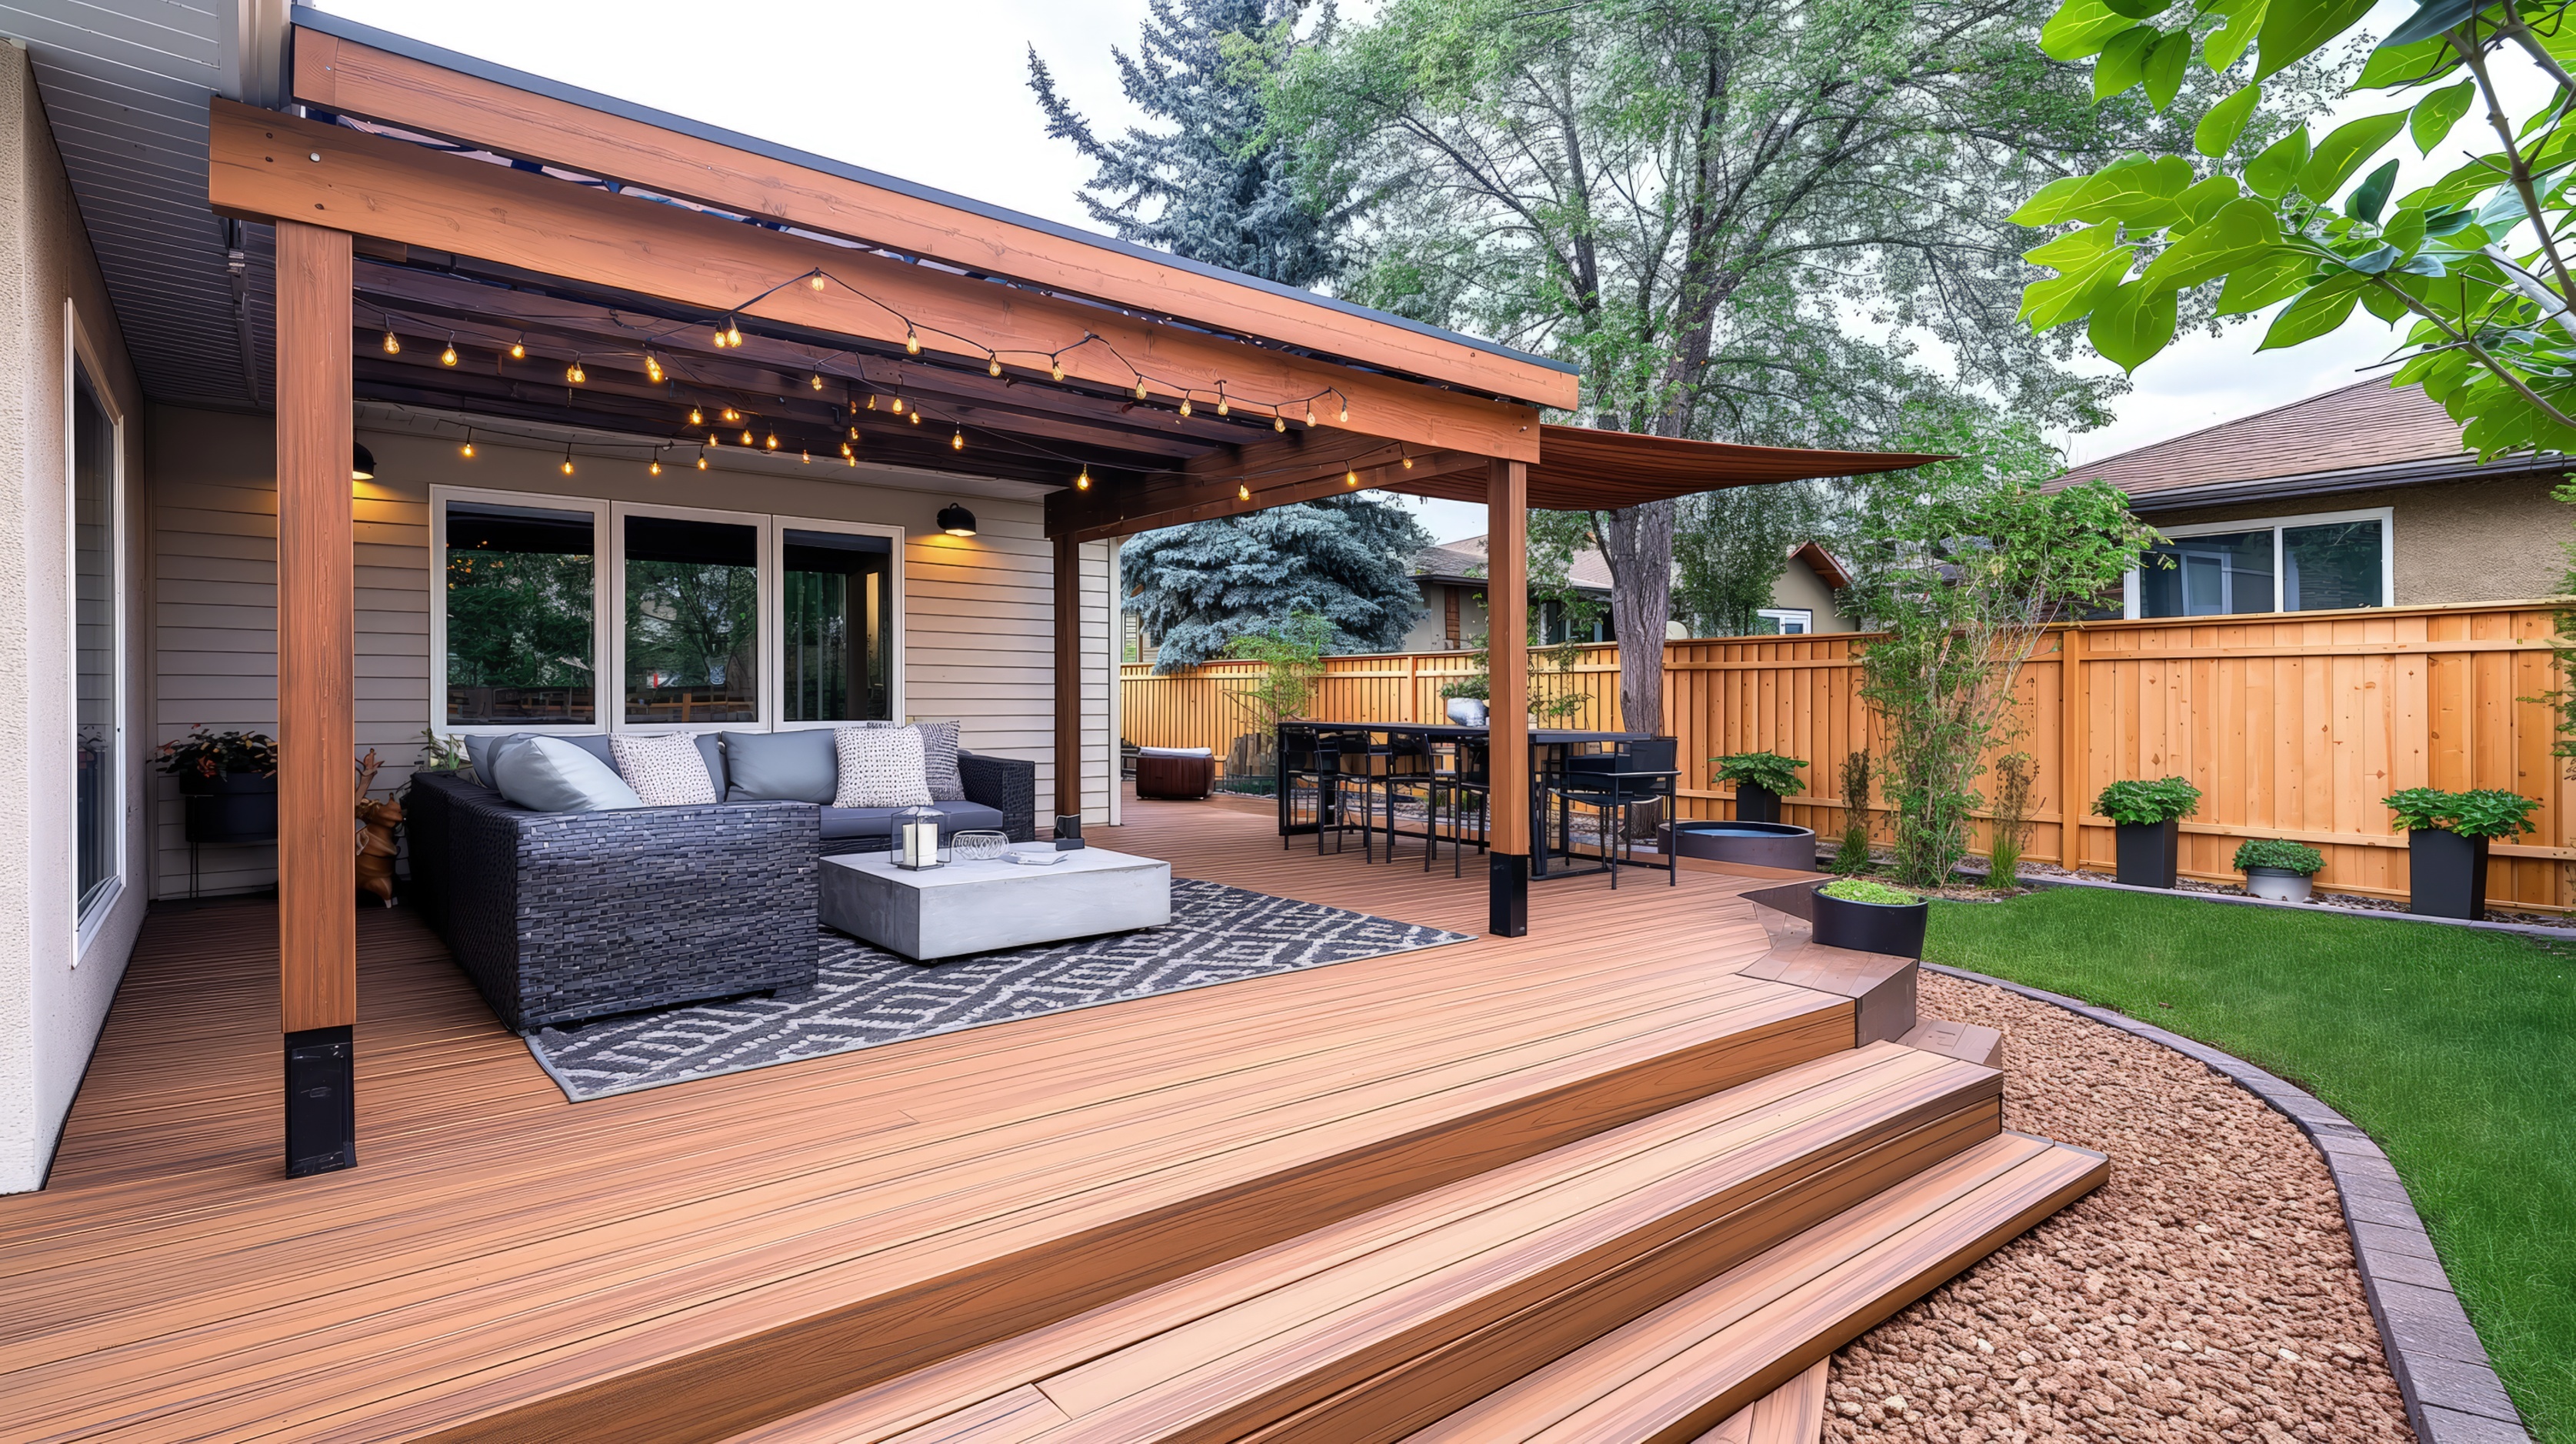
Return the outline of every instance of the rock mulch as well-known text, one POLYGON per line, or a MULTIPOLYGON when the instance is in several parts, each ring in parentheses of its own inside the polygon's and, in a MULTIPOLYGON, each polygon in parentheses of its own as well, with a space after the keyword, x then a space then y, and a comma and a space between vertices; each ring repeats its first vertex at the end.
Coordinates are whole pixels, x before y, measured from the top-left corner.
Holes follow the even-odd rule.
POLYGON ((1996 1027, 2005 1033, 2006 1126, 2109 1154, 2114 1174, 2106 1185, 1847 1347, 1833 1361, 1827 1440, 1921 1440, 1952 1444, 2016 1444, 2055 1438, 2137 1441, 2404 1441, 2413 1438, 2362 1290, 2333 1180, 2298 1129, 2250 1094, 2172 1051, 1998 989, 1926 974, 1920 980, 1923 1015, 1996 1027))

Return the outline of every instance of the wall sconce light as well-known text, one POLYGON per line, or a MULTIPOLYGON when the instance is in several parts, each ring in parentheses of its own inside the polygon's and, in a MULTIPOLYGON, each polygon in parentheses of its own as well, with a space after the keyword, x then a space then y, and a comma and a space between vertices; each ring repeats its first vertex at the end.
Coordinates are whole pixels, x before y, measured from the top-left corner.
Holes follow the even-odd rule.
POLYGON ((352 476, 353 481, 364 481, 373 479, 376 469, 375 460, 370 450, 362 444, 353 443, 352 476))
POLYGON ((952 503, 940 509, 935 521, 942 531, 951 536, 960 537, 970 537, 976 535, 976 520, 972 512, 958 504, 952 503))

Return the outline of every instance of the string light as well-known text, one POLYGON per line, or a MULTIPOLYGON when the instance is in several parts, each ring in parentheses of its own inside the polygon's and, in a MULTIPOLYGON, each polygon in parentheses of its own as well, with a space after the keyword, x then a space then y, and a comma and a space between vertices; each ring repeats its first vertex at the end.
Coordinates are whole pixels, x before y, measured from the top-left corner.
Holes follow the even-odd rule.
POLYGON ((855 442, 861 439, 860 429, 855 425, 848 427, 848 441, 855 442))
POLYGON ((817 372, 810 377, 810 388, 818 392, 824 390, 824 378, 817 372))
POLYGON ((840 445, 840 454, 846 458, 854 456, 854 448, 852 444, 845 441, 840 445))
POLYGON ((845 448, 845 464, 855 469, 856 461, 854 454, 847 453, 845 448))
POLYGON ((1402 457, 1402 465, 1403 469, 1409 470, 1414 468, 1414 460, 1408 453, 1402 457))
POLYGON ((461 456, 467 459, 473 458, 475 454, 472 429, 469 429, 467 438, 461 449, 461 456))
POLYGON ((1274 431, 1284 433, 1286 426, 1284 415, 1274 413, 1274 431))
POLYGON ((870 393, 867 397, 866 404, 866 409, 872 411, 877 409, 877 398, 874 393, 870 393))
POLYGON ((906 349, 908 354, 919 356, 922 349, 918 334, 908 326, 907 330, 906 349))
POLYGON ((400 354, 401 346, 395 334, 389 329, 385 334, 382 344, 382 348, 388 356, 400 354))
POLYGON ((765 448, 772 451, 778 450, 780 443, 776 433, 772 431, 766 435, 765 448))
POLYGON ((566 380, 577 385, 586 381, 586 374, 581 365, 580 361, 577 356, 566 371, 566 380))
POLYGON ((664 381, 664 371, 653 352, 648 349, 645 354, 645 364, 649 379, 657 385, 664 381))
POLYGON ((704 443, 709 446, 720 447, 722 443, 720 435, 711 432, 704 443))
POLYGON ((648 466, 648 475, 659 477, 663 469, 658 450, 648 466))
POLYGON ((458 364, 459 358, 453 343, 453 337, 451 333, 439 359, 443 366, 453 367, 458 364))
POLYGON ((1148 393, 1148 388, 1146 380, 1140 376, 1135 387, 1135 398, 1141 401, 1147 399, 1148 393))
POLYGON ((989 355, 988 364, 988 374, 995 378, 1000 378, 1003 373, 1001 364, 998 359, 998 353, 989 355))
POLYGON ((1237 500, 1248 502, 1252 497, 1247 483, 1238 483, 1237 500))
POLYGON ((1355 470, 1346 470, 1345 482, 1347 487, 1357 487, 1360 483, 1355 470))
POLYGON ((515 340, 509 351, 509 355, 514 359, 525 359, 526 353, 523 334, 519 339, 515 340))
POLYGON ((1343 397, 1339 412, 1339 422, 1346 424, 1350 421, 1350 411, 1347 399, 1343 397))
POLYGON ((689 413, 688 420, 690 425, 695 426, 703 425, 703 412, 698 408, 693 406, 689 413))
POLYGON ((915 426, 920 426, 922 418, 920 411, 917 406, 907 413, 909 422, 915 426))
POLYGON ((1230 404, 1223 387, 1222 382, 1218 386, 1219 396, 1217 408, 1217 414, 1222 418, 1228 417, 1230 413, 1230 404))
POLYGON ((1187 420, 1192 414, 1192 404, 1188 396, 1183 396, 1178 409, 1179 416, 1187 420))
POLYGON ((1313 405, 1310 400, 1305 407, 1305 424, 1310 427, 1317 425, 1317 418, 1313 405))
POLYGON ((959 451, 963 450, 965 443, 961 428, 952 435, 952 450, 959 451))
POLYGON ((703 471, 709 470, 709 465, 706 446, 702 445, 700 453, 696 460, 696 469, 703 471))
POLYGON ((806 450, 800 450, 800 464, 810 464, 810 451, 806 450))
POLYGON ((1053 379, 1058 382, 1063 382, 1066 374, 1059 357, 1050 356, 1050 370, 1053 379))
POLYGON ((894 414, 901 415, 906 411, 903 399, 898 395, 891 398, 891 409, 894 414))
POLYGON ((740 444, 747 447, 752 445, 754 441, 753 434, 747 428, 741 432, 740 444))
POLYGON ((723 421, 727 423, 737 422, 741 419, 739 413, 729 405, 722 409, 720 414, 723 421))
POLYGON ((812 290, 819 292, 825 289, 825 276, 818 271, 809 276, 809 285, 812 290))
POLYGON ((1087 463, 1079 473, 1075 484, 1077 490, 1086 491, 1090 488, 1092 483, 1088 473, 1087 463))
POLYGON ((743 345, 743 337, 736 322, 729 318, 726 333, 726 343, 728 347, 738 348, 743 345))
POLYGON ((574 474, 575 469, 569 444, 567 444, 565 456, 560 468, 562 474, 569 476, 574 474))

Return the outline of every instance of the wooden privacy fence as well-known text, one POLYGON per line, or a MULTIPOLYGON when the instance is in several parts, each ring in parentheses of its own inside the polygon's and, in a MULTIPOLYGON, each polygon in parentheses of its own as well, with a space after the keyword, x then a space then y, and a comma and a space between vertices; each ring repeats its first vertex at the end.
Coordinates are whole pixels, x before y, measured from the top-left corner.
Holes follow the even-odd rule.
MULTIPOLYGON (((2576 905, 2565 865, 2576 860, 2576 798, 2551 752, 2554 606, 2544 602, 2084 624, 2051 631, 2018 680, 2013 737, 1997 751, 2027 755, 2036 774, 2029 859, 2061 863, 2069 856, 2065 799, 2075 798, 2075 865, 2109 870, 2115 833, 2089 806, 2104 784, 2121 779, 2184 775, 2204 792, 2198 814, 2182 823, 2184 875, 2233 883, 2236 845, 2255 836, 2296 839, 2325 853, 2320 888, 2401 899, 2409 886, 2406 842, 2379 799, 2401 787, 2502 788, 2540 799, 2534 833, 2494 844, 2488 896, 2495 905, 2552 911, 2576 905)), ((1732 791, 1710 785, 1710 757, 1764 748, 1807 760, 1805 793, 1784 799, 1784 819, 1836 836, 1847 814, 1838 779, 1847 752, 1877 749, 1876 720, 1857 695, 1858 655, 1867 634, 1680 640, 1665 644, 1665 732, 1680 738, 1684 814, 1730 817, 1732 791)), ((1225 694, 1259 674, 1258 664, 1225 662, 1163 676, 1129 665, 1122 674, 1122 730, 1137 745, 1208 746, 1221 756, 1246 723, 1225 694)), ((1462 652, 1330 657, 1313 716, 1348 721, 1440 721, 1442 685, 1473 673, 1462 652)), ((1569 725, 1620 727, 1616 647, 1585 648, 1572 672, 1559 674, 1533 649, 1533 693, 1576 692, 1585 700, 1569 725)), ((1865 810, 1877 839, 1887 839, 1892 805, 1875 795, 1865 810)))

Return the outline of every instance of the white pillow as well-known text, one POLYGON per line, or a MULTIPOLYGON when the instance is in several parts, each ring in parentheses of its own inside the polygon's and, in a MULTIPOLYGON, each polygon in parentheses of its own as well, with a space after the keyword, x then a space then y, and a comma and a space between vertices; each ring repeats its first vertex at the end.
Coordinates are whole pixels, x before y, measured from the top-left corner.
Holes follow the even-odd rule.
POLYGON ((659 735, 612 735, 609 744, 620 775, 648 807, 715 804, 719 799, 694 733, 659 735))
POLYGON ((835 742, 838 764, 838 784, 833 806, 843 808, 880 808, 929 805, 932 800, 927 778, 923 742, 919 732, 909 727, 860 726, 836 729, 835 742))
POLYGON ((638 808, 645 805, 635 791, 603 762, 578 745, 554 736, 535 735, 506 741, 490 751, 491 783, 507 801, 536 812, 567 813, 638 808))

